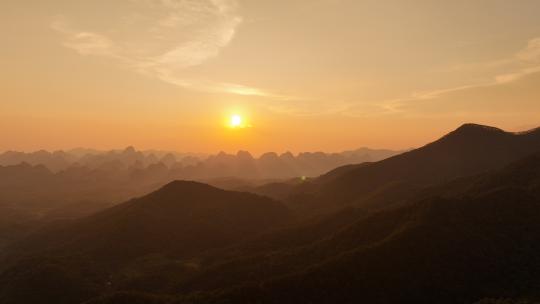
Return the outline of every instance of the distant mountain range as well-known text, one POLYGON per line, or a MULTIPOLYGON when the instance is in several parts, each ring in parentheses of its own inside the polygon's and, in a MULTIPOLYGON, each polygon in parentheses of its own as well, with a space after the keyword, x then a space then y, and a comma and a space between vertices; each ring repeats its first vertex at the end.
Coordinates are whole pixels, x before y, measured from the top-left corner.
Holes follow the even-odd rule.
POLYGON ((144 167, 161 162, 168 165, 179 163, 183 165, 187 165, 194 164, 207 157, 205 154, 183 153, 160 151, 138 151, 132 147, 128 147, 123 150, 100 151, 93 149, 87 149, 79 148, 66 151, 58 151, 50 152, 45 150, 41 150, 33 152, 6 151, 0 155, 0 166, 4 166, 17 165, 23 163, 27 163, 31 165, 43 165, 53 172, 65 170, 72 166, 86 167, 94 169, 111 164, 116 164, 125 167, 144 167))
MULTIPOLYGON (((316 176, 344 164, 350 164, 382 159, 400 153, 396 151, 362 148, 357 150, 331 154, 319 152, 294 155, 290 153, 281 154, 267 153, 258 158, 254 158, 247 152, 241 151, 234 155, 222 153, 204 158, 199 158, 194 155, 185 155, 179 160, 176 160, 183 155, 157 151, 144 152, 136 151, 132 146, 120 151, 101 152, 90 150, 80 149, 67 152, 58 151, 53 153, 42 151, 32 153, 6 152, 0 155, 0 213, 15 212, 26 215, 26 219, 45 218, 50 219, 73 218, 89 214, 122 201, 154 191, 163 185, 174 180, 197 180, 228 189, 234 189, 262 184, 268 181, 279 181, 306 176, 316 176)), ((2 243, 2 237, 0 232, 0 248, 2 243)))
MULTIPOLYGON (((83 303, 98 304, 129 303, 151 304, 292 303, 462 303, 495 304, 537 303, 540 298, 540 147, 540 128, 522 133, 512 133, 486 126, 467 124, 426 146, 379 161, 340 167, 316 178, 298 179, 255 186, 241 186, 244 192, 221 190, 201 183, 180 181, 172 182, 148 194, 82 218, 46 224, 15 238, 0 254, 0 303, 83 303)), ((23 165, 32 173, 24 176, 44 180, 39 176, 53 174, 45 168, 23 165)), ((16 186, 19 176, 10 180, 16 186)))
POLYGON ((203 179, 229 177, 257 179, 279 179, 303 176, 317 176, 339 166, 380 160, 401 153, 402 151, 363 148, 339 153, 305 152, 294 155, 288 152, 279 155, 273 152, 264 153, 258 158, 254 158, 248 151, 240 151, 235 155, 221 152, 216 155, 189 154, 183 153, 156 151, 137 151, 133 147, 129 147, 124 150, 116 150, 104 152, 86 149, 78 149, 65 152, 61 151, 50 152, 43 150, 29 153, 10 151, 0 154, 0 166, 11 166, 26 163, 32 165, 43 165, 51 171, 56 172, 67 170, 73 167, 84 167, 90 169, 98 169, 131 170, 135 169, 144 170, 151 166, 161 166, 174 171, 175 175, 187 179, 203 179))

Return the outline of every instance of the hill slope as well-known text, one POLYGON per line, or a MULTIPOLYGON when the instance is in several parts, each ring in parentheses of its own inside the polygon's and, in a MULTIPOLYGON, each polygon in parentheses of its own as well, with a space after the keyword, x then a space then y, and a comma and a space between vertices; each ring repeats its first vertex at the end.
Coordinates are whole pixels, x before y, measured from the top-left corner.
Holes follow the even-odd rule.
POLYGON ((27 246, 34 248, 50 248, 54 251, 85 254, 109 260, 125 260, 156 252, 184 256, 206 249, 224 246, 286 222, 291 218, 288 210, 281 204, 268 198, 246 193, 227 191, 196 182, 175 181, 150 194, 124 203, 51 232, 39 234, 24 242, 23 248, 27 246))
POLYGON ((187 272, 197 268, 197 261, 205 251, 230 246, 260 233, 288 222, 291 216, 287 208, 271 199, 248 193, 226 191, 195 182, 175 181, 146 196, 129 201, 94 215, 65 224, 53 226, 33 235, 11 247, 9 253, 0 270, 0 303, 57 303, 76 303, 110 289, 111 281, 117 277, 136 275, 139 266, 153 265, 161 260, 172 261, 171 269, 187 272))
POLYGON ((465 124, 442 138, 421 148, 410 151, 375 163, 354 165, 336 169, 322 176, 291 191, 289 199, 293 205, 303 206, 304 209, 331 208, 352 204, 396 202, 404 198, 408 198, 420 188, 446 182, 456 178, 472 175, 501 168, 521 158, 534 153, 540 151, 540 130, 538 129, 523 133, 512 133, 491 127, 472 124, 465 124))
POLYGON ((472 303, 489 298, 497 299, 518 298, 538 299, 540 282, 540 154, 536 154, 494 172, 458 180, 432 189, 432 196, 369 214, 350 209, 332 216, 319 224, 303 227, 317 238, 296 239, 302 232, 273 233, 261 240, 249 241, 233 250, 233 255, 224 259, 220 252, 214 262, 179 278, 177 271, 161 271, 159 277, 151 273, 136 281, 114 287, 122 292, 95 298, 88 303, 150 303, 163 304, 206 303, 396 303, 472 303), (326 232, 318 231, 324 226, 326 232))
POLYGON ((199 290, 207 291, 184 299, 197 303, 354 303, 365 301, 371 303, 472 303, 483 298, 536 297, 540 278, 540 153, 514 164, 500 171, 467 179, 463 189, 445 197, 435 196, 363 217, 332 235, 294 248, 283 248, 279 242, 274 249, 267 247, 264 252, 218 265, 195 277, 180 292, 199 290))
POLYGON ((290 218, 289 211, 278 202, 257 195, 220 190, 206 185, 188 182, 175 182, 149 195, 123 204, 69 225, 48 230, 20 245, 14 253, 29 253, 28 259, 20 260, 0 274, 0 303, 25 303, 38 302, 45 297, 55 303, 77 303, 89 299, 94 303, 446 303, 471 303, 486 298, 537 298, 540 284, 540 153, 540 131, 516 134, 477 125, 465 125, 437 141, 424 147, 381 162, 341 168, 318 179, 293 187, 293 203, 305 203, 306 207, 336 208, 347 205, 345 210, 275 231, 290 218), (358 204, 369 202, 393 202, 371 211, 358 204), (67 287, 58 294, 53 287, 56 283, 67 287))

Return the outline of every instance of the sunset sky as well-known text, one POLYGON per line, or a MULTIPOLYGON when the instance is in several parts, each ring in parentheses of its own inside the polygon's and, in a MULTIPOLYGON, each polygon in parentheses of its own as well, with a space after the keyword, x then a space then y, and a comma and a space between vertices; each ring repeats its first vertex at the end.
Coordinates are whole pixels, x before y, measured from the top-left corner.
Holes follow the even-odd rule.
POLYGON ((301 0, 3 0, 0 11, 2 22, 0 29, 0 150, 65 149, 84 146, 101 149, 120 148, 131 145, 138 148, 201 152, 249 150, 256 154, 267 151, 337 151, 365 146, 398 149, 420 146, 469 121, 516 131, 540 126, 540 1, 475 0, 431 1, 301 0), (241 115, 243 127, 233 128, 227 126, 231 115, 241 115))

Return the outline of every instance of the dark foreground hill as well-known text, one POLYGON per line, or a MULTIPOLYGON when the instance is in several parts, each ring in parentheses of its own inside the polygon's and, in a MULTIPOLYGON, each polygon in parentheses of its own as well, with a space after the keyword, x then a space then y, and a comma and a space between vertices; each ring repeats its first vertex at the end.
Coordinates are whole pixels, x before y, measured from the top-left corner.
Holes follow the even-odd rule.
MULTIPOLYGON (((540 280, 540 141, 538 131, 516 134, 477 125, 466 125, 436 142, 409 153, 376 163, 340 168, 312 182, 291 186, 294 192, 289 203, 305 203, 304 207, 322 207, 326 212, 291 224, 289 210, 276 201, 256 195, 221 190, 201 184, 184 182, 173 183, 156 192, 70 224, 50 228, 9 249, 10 257, 0 264, 0 303, 141 303, 382 303, 498 303, 488 299, 539 300, 540 280), (376 208, 366 208, 365 201, 380 203, 376 208)), ((296 208, 297 216, 308 209, 296 208)))
POLYGON ((152 262, 162 257, 176 261, 178 269, 196 268, 196 261, 204 251, 227 246, 288 222, 291 218, 290 212, 281 204, 271 199, 247 193, 225 191, 201 183, 176 181, 146 196, 129 201, 92 216, 66 224, 51 227, 33 235, 12 247, 7 261, 19 260, 14 266, 0 275, 0 303, 43 303, 43 296, 51 297, 51 303, 73 303, 101 290, 106 290, 112 278, 126 267, 143 263, 147 259, 152 262), (62 289, 50 288, 57 283, 62 289))
MULTIPOLYGON (((171 284, 172 277, 161 278, 163 284, 156 284, 154 290, 146 289, 144 295, 129 289, 93 300, 89 303, 360 303, 501 303, 535 303, 513 301, 508 299, 539 299, 540 275, 540 154, 520 161, 500 171, 467 179, 462 188, 451 185, 454 194, 445 193, 367 215, 356 213, 357 221, 346 220, 354 210, 332 216, 349 222, 343 226, 335 225, 336 229, 324 237, 290 246, 271 236, 265 237, 265 250, 239 249, 234 258, 207 267, 171 284)), ((291 239, 301 234, 319 234, 317 224, 287 233, 291 239)))
POLYGON ((64 253, 88 255, 95 258, 116 263, 156 252, 173 254, 177 256, 185 256, 211 248, 226 246, 231 242, 246 238, 277 225, 285 223, 290 219, 290 212, 280 203, 268 198, 248 193, 226 191, 196 182, 175 181, 148 195, 132 200, 78 221, 37 234, 21 243, 20 250, 39 250, 64 253))
POLYGON ((358 303, 364 301, 368 303, 472 303, 485 298, 502 298, 537 297, 540 284, 540 153, 495 173, 469 178, 461 190, 451 186, 453 194, 445 193, 365 216, 337 231, 333 235, 296 247, 283 247, 283 242, 278 242, 275 248, 268 247, 244 260, 236 260, 216 266, 192 280, 188 288, 206 288, 204 295, 194 295, 189 299, 197 303, 358 303), (230 277, 238 281, 231 282, 230 277))

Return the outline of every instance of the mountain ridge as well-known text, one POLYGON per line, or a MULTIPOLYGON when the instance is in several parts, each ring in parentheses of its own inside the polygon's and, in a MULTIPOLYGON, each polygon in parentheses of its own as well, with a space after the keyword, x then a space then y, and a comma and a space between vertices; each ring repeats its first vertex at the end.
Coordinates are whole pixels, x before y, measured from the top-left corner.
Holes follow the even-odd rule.
POLYGON ((38 302, 41 294, 57 304, 80 303, 142 303, 147 304, 303 303, 356 303, 362 301, 373 303, 472 303, 489 298, 537 298, 536 286, 540 286, 540 170, 540 131, 517 134, 477 125, 464 125, 424 147, 380 161, 340 167, 318 178, 292 181, 284 184, 271 184, 264 189, 270 196, 275 190, 287 199, 282 202, 250 193, 229 191, 192 181, 176 181, 168 183, 157 190, 87 217, 45 229, 7 248, 9 258, 0 272, 0 299, 14 299, 7 304, 38 302), (51 287, 56 283, 67 287, 64 293, 51 294, 51 287))
POLYGON ((406 197, 417 188, 444 182, 464 176, 478 174, 484 172, 501 168, 518 159, 534 153, 540 150, 540 132, 518 133, 506 132, 500 129, 476 124, 465 124, 435 141, 417 149, 410 151, 376 162, 337 168, 294 189, 289 195, 290 205, 297 205, 304 209, 317 208, 330 202, 338 206, 361 203, 378 190, 393 185, 399 188, 401 192, 396 192, 389 200, 393 200, 402 195, 406 197))
POLYGON ((31 236, 19 244, 14 245, 15 251, 22 253, 33 248, 53 248, 55 252, 77 252, 83 255, 89 255, 99 260, 125 263, 142 255, 150 254, 155 251, 166 251, 181 256, 188 256, 193 252, 225 246, 233 240, 240 240, 276 226, 287 223, 292 216, 285 206, 274 200, 254 194, 222 190, 205 184, 189 181, 174 181, 149 194, 128 201, 92 215, 56 228, 54 232, 48 231, 31 236))

